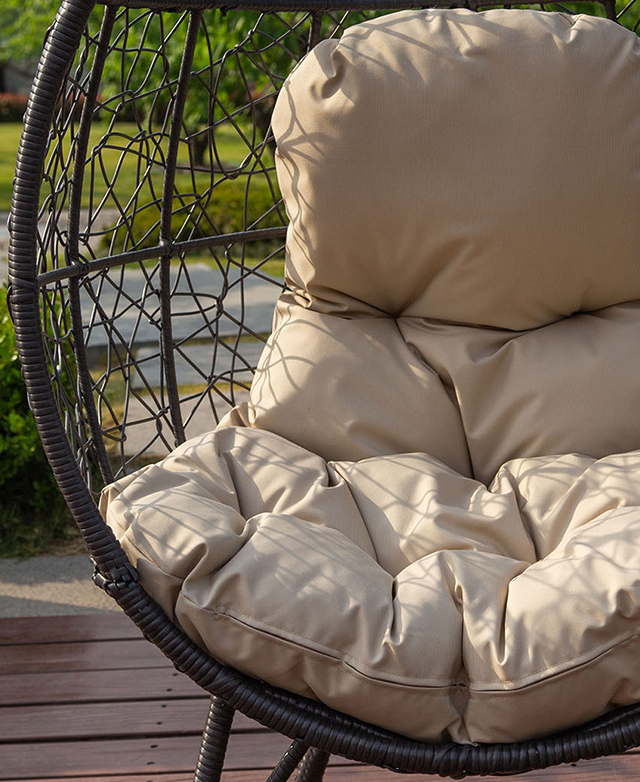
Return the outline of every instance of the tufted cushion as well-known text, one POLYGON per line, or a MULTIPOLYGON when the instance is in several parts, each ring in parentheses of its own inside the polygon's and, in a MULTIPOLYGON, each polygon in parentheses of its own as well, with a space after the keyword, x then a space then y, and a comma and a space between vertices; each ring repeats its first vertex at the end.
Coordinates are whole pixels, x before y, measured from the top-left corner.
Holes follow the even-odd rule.
POLYGON ((633 363, 640 323, 640 112, 640 46, 635 35, 605 20, 529 11, 427 11, 396 13, 349 29, 340 40, 320 43, 286 80, 274 113, 278 174, 291 222, 287 242, 287 289, 276 308, 273 333, 259 363, 248 406, 234 410, 214 433, 186 443, 167 459, 105 489, 101 507, 149 591, 200 645, 241 670, 374 723, 417 738, 479 742, 519 740, 559 730, 640 698, 640 419, 632 413, 640 400, 640 369, 633 363))
POLYGON ((230 426, 186 443, 164 460, 114 484, 103 493, 102 510, 140 574, 142 583, 189 635, 217 658, 246 672, 386 728, 417 738, 502 742, 545 734, 591 718, 611 707, 640 700, 640 453, 596 459, 568 456, 511 461, 500 470, 490 489, 421 453, 330 463, 270 432, 230 426))

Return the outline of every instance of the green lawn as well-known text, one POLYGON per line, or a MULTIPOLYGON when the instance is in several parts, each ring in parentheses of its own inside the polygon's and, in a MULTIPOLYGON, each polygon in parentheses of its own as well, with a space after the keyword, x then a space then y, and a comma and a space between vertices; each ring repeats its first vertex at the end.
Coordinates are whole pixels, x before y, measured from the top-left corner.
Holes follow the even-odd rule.
MULTIPOLYGON (((92 130, 85 179, 86 184, 92 174, 95 182, 92 195, 87 185, 83 193, 83 205, 88 206, 92 196, 94 208, 113 182, 115 195, 123 207, 136 191, 139 202, 144 203, 159 197, 162 189, 163 173, 162 166, 154 162, 160 160, 154 137, 144 133, 133 123, 119 123, 106 142, 101 140, 106 126, 97 123, 92 130)), ((18 123, 0 123, 0 212, 9 212, 15 164, 22 126, 18 123)), ((227 165, 240 163, 247 154, 247 147, 232 127, 222 127, 216 130, 215 140, 220 159, 227 165)), ((177 166, 183 165, 187 170, 177 173, 176 185, 180 192, 186 194, 203 191, 210 185, 210 178, 207 162, 193 180, 189 172, 189 160, 186 145, 182 146, 177 166)), ((64 158, 68 157, 71 140, 66 138, 62 151, 64 158)), ((166 152, 166 136, 161 142, 162 149, 166 152)), ((272 163, 270 152, 265 162, 272 163)))
MULTIPOLYGON (((269 276, 279 280, 283 279, 284 275, 284 258, 281 256, 277 256, 263 263, 262 257, 257 257, 247 254, 244 262, 246 267, 254 267, 260 264, 259 270, 261 274, 269 276)), ((219 268, 217 263, 211 255, 189 255, 189 263, 200 263, 215 268, 219 268)), ((151 269, 155 267, 157 261, 153 260, 144 262, 145 267, 151 269)), ((177 266, 180 262, 176 260, 171 264, 177 266)))
POLYGON ((0 126, 0 212, 8 212, 11 204, 11 196, 16 159, 22 125, 16 123, 2 123, 0 126))

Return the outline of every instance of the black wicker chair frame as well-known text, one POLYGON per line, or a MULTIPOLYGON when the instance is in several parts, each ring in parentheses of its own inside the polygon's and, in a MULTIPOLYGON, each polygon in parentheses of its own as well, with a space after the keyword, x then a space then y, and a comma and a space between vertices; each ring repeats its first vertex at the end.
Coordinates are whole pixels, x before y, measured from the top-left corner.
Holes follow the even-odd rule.
MULTIPOLYGON (((331 753, 398 771, 452 776, 517 773, 623 751, 640 744, 640 704, 617 711, 575 730, 541 740, 480 746, 420 743, 367 725, 316 703, 261 683, 215 661, 175 626, 139 584, 137 575, 95 507, 96 487, 184 441, 200 410, 215 423, 248 387, 256 353, 269 328, 250 319, 250 280, 258 281, 261 295, 277 295, 283 283, 269 265, 281 263, 285 221, 275 181, 268 118, 274 96, 292 64, 319 40, 370 13, 414 6, 409 0, 252 0, 222 3, 190 0, 64 0, 46 40, 29 101, 19 154, 10 222, 10 305, 30 404, 58 484, 85 539, 95 565, 95 580, 171 662, 213 696, 195 774, 196 782, 218 781, 235 709, 293 739, 291 745, 270 776, 270 782, 283 782, 297 769, 299 782, 320 782, 331 753), (221 223, 210 206, 219 196, 240 199, 241 221, 221 223), (212 289, 196 290, 188 257, 208 255, 212 289), (242 162, 229 163, 219 140, 226 126, 246 152, 242 162), (192 351, 203 345, 214 360, 205 369, 192 351), (237 36, 220 49, 215 25, 237 36), (192 124, 188 113, 205 105, 205 117, 192 124), (252 211, 257 190, 270 202, 252 211), (233 14, 250 24, 238 34, 233 14), (133 268, 137 289, 123 282, 133 268), (177 379, 186 366, 191 374, 186 384, 177 379), (134 431, 142 433, 132 447, 125 443, 134 431), (172 46, 180 51, 175 67, 169 54, 172 46), (134 160, 125 182, 125 158, 134 160)), ((606 0, 603 14, 627 22, 634 0, 617 15, 613 0, 606 0)))

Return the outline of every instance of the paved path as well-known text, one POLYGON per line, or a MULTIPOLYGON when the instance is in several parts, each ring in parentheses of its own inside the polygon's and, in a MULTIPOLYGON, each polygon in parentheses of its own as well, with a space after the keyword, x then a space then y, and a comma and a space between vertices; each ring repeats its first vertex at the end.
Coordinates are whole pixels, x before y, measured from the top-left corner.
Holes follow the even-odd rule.
MULTIPOLYGON (((224 290, 224 313, 219 317, 218 334, 232 338, 253 333, 264 334, 270 332, 275 302, 281 290, 281 285, 252 277, 239 283, 240 271, 233 268, 225 278, 219 270, 202 263, 191 263, 187 274, 172 268, 172 323, 174 339, 177 343, 191 336, 198 338, 196 342, 181 347, 176 359, 179 382, 182 386, 203 383, 203 372, 207 375, 212 359, 213 332, 209 325, 217 315, 217 299, 224 290), (236 324, 241 319, 246 328, 240 332, 236 324), (197 291, 195 300, 192 291, 197 291)), ((146 384, 158 388, 160 384, 160 363, 158 357, 160 333, 159 326, 160 309, 156 290, 159 285, 157 273, 150 278, 136 268, 128 268, 120 281, 115 273, 111 277, 121 285, 121 289, 115 289, 114 284, 104 283, 99 293, 102 315, 94 314, 94 303, 86 290, 81 297, 84 325, 94 324, 88 335, 88 346, 99 356, 102 347, 107 345, 113 327, 119 332, 116 342, 134 348, 137 359, 144 359, 140 375, 133 376, 133 387, 142 388, 146 384), (141 302, 140 306, 134 306, 131 302, 141 302)), ((231 349, 220 348, 216 357, 216 373, 223 373, 239 366, 231 349)), ((242 353, 248 363, 254 365, 264 345, 257 341, 242 343, 242 353)), ((0 246, 0 285, 7 280, 7 264, 0 246)), ((227 342, 228 347, 233 347, 233 342, 227 342)))
MULTIPOLYGON (((103 229, 114 225, 118 219, 119 213, 117 209, 108 207, 103 207, 92 225, 92 231, 97 232, 103 229)), ((0 212, 0 256, 5 257, 10 238, 8 227, 9 212, 0 212)), ((58 221, 59 230, 65 231, 67 227, 67 211, 63 210, 60 215, 58 221)), ((86 228, 88 219, 88 212, 86 209, 81 211, 80 225, 81 229, 86 228)), ((41 234, 45 233, 48 218, 47 214, 44 219, 39 222, 41 234)), ((101 241, 97 237, 96 242, 101 241)))
POLYGON ((21 561, 14 559, 0 559, 0 617, 41 616, 79 614, 112 611, 120 611, 119 607, 101 590, 91 582, 92 567, 88 555, 81 555, 36 557, 21 561))
MULTIPOLYGON (((252 333, 262 334, 270 332, 274 306, 282 286, 254 278, 240 281, 240 271, 235 267, 225 276, 217 269, 202 263, 191 263, 187 273, 179 267, 172 268, 172 328, 175 343, 195 336, 197 341, 181 347, 176 356, 179 385, 204 383, 212 362, 215 327, 211 325, 218 318, 217 333, 230 338, 246 337, 252 333), (224 312, 218 316, 218 296, 224 307, 224 312), (240 332, 236 321, 242 321, 246 327, 240 332)), ((160 308, 157 290, 159 284, 157 272, 150 279, 137 269, 130 268, 119 281, 120 288, 105 284, 99 293, 102 316, 96 320, 90 295, 85 292, 82 296, 83 320, 85 324, 97 323, 88 334, 88 346, 99 354, 101 346, 106 346, 114 326, 117 330, 116 344, 133 346, 137 360, 144 359, 140 370, 147 384, 157 388, 160 384, 160 363, 158 358, 160 335, 160 308)), ((233 367, 239 368, 230 341, 216 352, 216 374, 227 372, 233 367)), ((242 353, 248 363, 254 365, 264 345, 257 340, 242 343, 242 353)), ((133 376, 133 387, 145 387, 141 376, 133 376)))

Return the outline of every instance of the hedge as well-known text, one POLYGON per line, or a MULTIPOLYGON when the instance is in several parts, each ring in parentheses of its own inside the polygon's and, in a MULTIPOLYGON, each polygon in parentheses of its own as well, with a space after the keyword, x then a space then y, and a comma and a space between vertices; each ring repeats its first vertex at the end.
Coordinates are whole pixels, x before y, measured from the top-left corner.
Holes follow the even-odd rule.
POLYGON ((0 556, 22 557, 42 553, 51 543, 68 538, 74 529, 71 517, 61 496, 44 453, 33 417, 29 409, 18 358, 13 328, 6 304, 6 290, 0 289, 0 556))
MULTIPOLYGON (((265 180, 256 178, 250 184, 246 223, 244 217, 246 182, 244 178, 222 180, 213 190, 204 212, 195 209, 190 219, 188 209, 179 209, 174 212, 171 227, 173 236, 180 239, 209 237, 217 234, 242 231, 245 225, 250 226, 257 221, 255 228, 269 228, 283 225, 284 207, 280 205, 280 210, 273 209, 267 216, 263 217, 274 205, 274 199, 265 180)), ((156 203, 139 204, 129 231, 123 226, 103 237, 101 250, 106 251, 112 246, 115 252, 131 249, 134 244, 138 249, 159 245, 160 231, 160 205, 156 203)), ((254 254, 266 254, 282 244, 283 240, 252 244, 254 254)), ((277 199, 280 194, 276 192, 277 199)))

